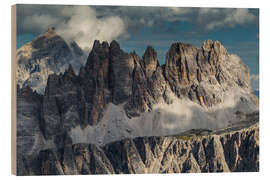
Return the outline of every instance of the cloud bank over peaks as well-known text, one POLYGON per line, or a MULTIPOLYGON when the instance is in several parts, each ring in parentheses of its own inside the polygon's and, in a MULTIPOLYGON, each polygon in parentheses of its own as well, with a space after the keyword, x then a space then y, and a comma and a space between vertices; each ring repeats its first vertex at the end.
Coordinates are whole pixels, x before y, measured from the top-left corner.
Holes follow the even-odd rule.
POLYGON ((197 19, 198 23, 201 22, 205 22, 205 26, 204 27, 205 30, 213 30, 216 28, 229 27, 233 27, 239 24, 240 25, 248 24, 253 22, 256 20, 256 16, 247 9, 240 8, 236 9, 224 9, 206 8, 201 8, 197 19), (204 21, 207 19, 209 21, 208 23, 204 21))
POLYGON ((195 35, 199 35, 226 28, 233 28, 238 25, 243 26, 249 24, 259 24, 259 9, 229 8, 201 8, 179 7, 152 7, 120 6, 83 6, 61 5, 38 5, 20 4, 17 9, 17 30, 19 34, 31 34, 38 35, 45 31, 50 27, 54 26, 57 32, 66 39, 71 40, 75 40, 82 48, 90 49, 94 40, 97 39, 102 41, 121 40, 130 37, 135 37, 138 32, 145 28, 151 29, 153 33, 161 34, 162 35, 168 33, 168 27, 171 23, 170 30, 179 31, 187 31, 195 35), (183 22, 188 24, 186 27, 183 22), (189 26, 192 25, 191 31, 189 26))
MULTIPOLYGON (((238 25, 244 25, 254 23, 258 23, 258 15, 256 14, 258 11, 245 8, 202 8, 180 7, 123 7, 96 7, 97 13, 101 16, 108 14, 113 15, 117 15, 121 16, 128 26, 130 30, 136 29, 143 26, 153 26, 159 25, 163 22, 188 22, 193 24, 200 30, 205 32, 214 31, 218 29, 227 28, 232 28, 238 25)), ((160 28, 159 26, 156 28, 160 28)))
POLYGON ((95 10, 87 6, 76 6, 72 7, 65 7, 62 11, 63 15, 66 15, 70 17, 68 21, 60 23, 55 30, 66 39, 74 40, 84 49, 92 47, 92 44, 96 38, 97 39, 103 41, 112 41, 113 39, 117 39, 121 36, 127 36, 125 24, 121 18, 117 16, 113 16, 107 17, 97 18, 95 10))
MULTIPOLYGON (((21 24, 23 31, 36 31, 37 33, 44 32, 49 27, 54 26, 57 33, 69 41, 75 41, 79 44, 81 48, 87 50, 92 47, 92 44, 96 38, 97 39, 103 41, 112 41, 113 39, 117 39, 121 37, 127 37, 128 35, 126 26, 124 22, 120 17, 115 15, 98 18, 95 9, 88 6, 57 6, 55 7, 47 7, 39 13, 35 13, 27 15, 27 13, 25 17, 22 24, 21 24)), ((32 10, 33 12, 36 10, 32 10)))

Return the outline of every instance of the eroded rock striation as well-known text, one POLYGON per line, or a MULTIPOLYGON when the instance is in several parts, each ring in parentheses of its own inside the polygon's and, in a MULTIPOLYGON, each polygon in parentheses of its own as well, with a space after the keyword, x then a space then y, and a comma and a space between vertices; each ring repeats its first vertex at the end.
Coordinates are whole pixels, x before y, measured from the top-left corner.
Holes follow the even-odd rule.
MULTIPOLYGON (((219 41, 206 40, 200 49, 183 43, 173 43, 168 52, 164 66, 159 64, 156 51, 149 45, 141 59, 135 52, 129 53, 124 52, 116 41, 102 43, 96 40, 88 57, 85 66, 81 66, 77 75, 72 61, 65 71, 56 73, 48 73, 43 95, 35 92, 34 84, 24 85, 23 88, 18 87, 17 112, 18 126, 17 138, 18 170, 18 175, 41 174, 92 174, 115 173, 152 173, 175 172, 217 172, 240 171, 258 171, 258 151, 259 147, 258 132, 257 118, 248 114, 258 111, 258 99, 250 90, 249 70, 238 56, 229 54, 219 41), (175 137, 172 133, 186 131, 193 127, 194 122, 194 128, 204 128, 208 126, 211 131, 221 127, 225 128, 229 126, 240 127, 237 131, 222 133, 215 133, 205 136, 188 139, 184 136, 175 137), (155 107, 165 104, 170 109, 178 109, 170 113, 165 109, 155 107), (244 124, 252 125, 252 129, 242 125, 244 124), (175 105, 187 103, 186 107, 175 105), (233 98, 228 104, 228 96, 233 98), (174 122, 177 128, 172 131, 174 122), (144 127, 151 127, 147 131, 144 127), (181 116, 176 113, 183 112, 181 116), (79 136, 79 132, 84 135, 79 136)), ((45 37, 41 36, 32 43, 42 46, 50 44, 61 39, 50 30, 45 37)), ((72 46, 77 55, 82 53, 77 45, 73 43, 72 46)), ((64 50, 70 48, 63 43, 64 50)), ((60 51, 56 48, 55 53, 59 55, 60 51)))
POLYGON ((253 126, 236 131, 227 132, 225 133, 196 136, 178 135, 166 137, 141 137, 133 139, 126 139, 108 144, 102 147, 91 144, 71 144, 67 141, 65 147, 60 149, 48 149, 40 151, 36 160, 32 161, 32 165, 30 164, 25 168, 23 173, 28 174, 57 175, 90 174, 119 174, 128 173, 132 174, 147 173, 189 173, 212 172, 248 172, 259 171, 259 133, 258 124, 253 126))

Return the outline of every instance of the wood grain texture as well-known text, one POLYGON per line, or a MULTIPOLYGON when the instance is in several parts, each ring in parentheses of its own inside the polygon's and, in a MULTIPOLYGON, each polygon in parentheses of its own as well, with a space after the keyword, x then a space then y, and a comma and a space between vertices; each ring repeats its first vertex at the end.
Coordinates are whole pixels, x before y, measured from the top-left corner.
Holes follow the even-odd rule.
POLYGON ((11 53, 11 69, 12 67, 11 74, 11 85, 12 83, 11 92, 12 90, 11 95, 11 110, 11 135, 11 170, 12 174, 16 175, 16 150, 16 90, 16 68, 17 70, 16 61, 16 5, 13 5, 11 8, 11 53))

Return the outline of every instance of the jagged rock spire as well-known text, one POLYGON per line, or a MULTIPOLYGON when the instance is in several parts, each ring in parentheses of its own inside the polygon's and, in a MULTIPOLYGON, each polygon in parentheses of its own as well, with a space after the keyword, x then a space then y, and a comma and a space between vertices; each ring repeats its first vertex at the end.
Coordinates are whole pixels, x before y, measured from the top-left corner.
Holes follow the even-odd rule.
POLYGON ((148 46, 143 56, 143 61, 145 69, 146 75, 147 77, 151 77, 154 71, 156 70, 157 66, 159 66, 159 63, 157 58, 157 54, 155 50, 154 50, 152 46, 148 46))
POLYGON ((68 79, 73 80, 77 79, 77 77, 75 73, 71 64, 69 64, 69 66, 67 70, 65 71, 64 75, 63 75, 65 79, 68 79))
POLYGON ((113 40, 112 42, 111 40, 110 47, 112 49, 120 49, 120 47, 119 43, 115 40, 113 40))
MULTIPOLYGON (((208 116, 211 123, 217 118, 214 108, 209 111, 207 109, 222 102, 226 94, 234 94, 235 90, 241 92, 239 96, 233 97, 237 104, 226 109, 226 119, 235 118, 233 111, 244 109, 248 112, 257 110, 254 104, 253 96, 248 89, 249 73, 246 66, 231 59, 226 50, 218 41, 213 42, 209 40, 204 43, 201 48, 196 48, 188 44, 174 42, 167 54, 166 64, 159 67, 156 53, 152 47, 148 47, 142 59, 134 53, 126 54, 115 40, 110 43, 95 41, 85 66, 81 68, 79 77, 76 82, 70 81, 71 77, 76 77, 71 64, 64 74, 51 74, 47 80, 45 95, 39 96, 31 91, 30 87, 23 90, 18 90, 18 114, 19 120, 17 125, 20 130, 17 135, 21 136, 18 145, 20 154, 36 154, 47 147, 42 138, 37 138, 37 134, 42 135, 56 146, 61 145, 65 146, 59 153, 50 153, 46 150, 41 152, 41 158, 33 157, 38 160, 54 160, 65 158, 73 158, 72 151, 78 153, 76 145, 71 147, 70 139, 65 140, 66 132, 70 133, 75 130, 73 138, 81 143, 80 130, 85 135, 87 131, 86 127, 90 125, 96 139, 92 143, 102 144, 125 138, 130 135, 134 136, 143 135, 156 135, 151 133, 155 128, 157 132, 174 128, 174 122, 181 126, 182 117, 172 111, 172 116, 176 118, 170 119, 170 112, 160 112, 154 105, 167 105, 181 111, 186 111, 178 106, 178 102, 190 103, 190 111, 197 119, 196 124, 201 124, 208 116), (109 128, 104 124, 117 128, 113 134, 108 132, 109 128), (64 152, 61 158, 49 159, 59 155, 64 152), (143 125, 147 133, 139 131, 143 125), (135 127, 131 130, 127 129, 130 125, 135 127), (161 125, 169 119, 169 124, 161 125), (201 118, 200 113, 206 117, 201 118), (113 107, 118 110, 108 109, 113 107), (67 146, 63 144, 67 140, 67 146), (139 132, 132 133, 138 129, 139 132), (142 120, 138 125, 138 120, 142 120), (132 118, 128 121, 127 117, 132 118)), ((202 147, 209 152, 217 152, 215 157, 209 157, 215 161, 211 164, 216 164, 216 160, 222 159, 222 163, 226 166, 226 162, 217 154, 228 156, 223 152, 221 143, 214 138, 208 146, 202 147), (210 149, 217 146, 217 149, 210 149)), ((134 152, 140 150, 143 144, 137 141, 125 140, 112 146, 113 152, 122 145, 133 148, 134 152)), ((164 144, 165 143, 155 143, 165 138, 150 137, 149 142, 145 139, 148 146, 164 144)), ((187 167, 195 161, 202 162, 190 153, 186 155, 193 161, 180 161, 187 167)), ((102 158, 105 165, 112 157, 107 151, 102 158)), ((83 144, 83 152, 91 150, 90 146, 83 144)), ((99 145, 97 154, 108 149, 99 145)), ((37 47, 43 47, 42 38, 36 42, 37 47)), ((79 163, 84 173, 89 163, 84 166, 79 163)), ((42 170, 47 170, 47 161, 43 164, 42 170)), ((224 147, 233 147, 224 140, 224 147)), ((139 157, 140 152, 135 163, 141 160, 146 161, 139 157)), ((65 164, 61 172, 65 171, 68 164, 65 164)), ((218 171, 221 166, 213 166, 218 171)), ((88 141, 89 136, 82 136, 88 141)), ((218 108, 217 114, 220 116, 220 109, 218 108)), ((55 49, 57 56, 60 50, 55 49)), ((18 163, 20 168, 23 160, 18 163)), ((53 171, 60 168, 52 167, 53 171)), ((255 155, 251 157, 257 157, 257 149, 255 155)), ((185 115, 184 118, 193 118, 185 115)), ((44 50, 38 55, 43 55, 44 50)), ((177 145, 182 144, 182 139, 177 145)), ((244 162, 250 162, 249 158, 244 162)), ((78 162, 86 162, 83 159, 78 162)), ((29 167, 27 162, 25 167, 29 167)), ((240 168, 247 167, 241 165, 240 168)), ((209 170, 213 171, 212 166, 209 170)), ((124 164, 128 162, 125 159, 124 164)), ((190 152, 194 152, 191 148, 190 152)))
POLYGON ((66 74, 75 75, 75 73, 74 72, 71 64, 69 64, 69 66, 66 72, 68 73, 66 74))
POLYGON ((207 40, 203 42, 202 48, 204 51, 208 51, 208 52, 212 49, 213 45, 213 41, 211 40, 207 40))
MULTIPOLYGON (((63 75, 53 75, 49 76, 45 95, 50 101, 54 101, 54 96, 61 99, 68 109, 68 102, 79 108, 77 117, 79 124, 88 125, 97 125, 102 118, 104 110, 110 102, 116 105, 123 104, 128 117, 136 116, 143 112, 151 111, 155 103, 161 102, 172 103, 172 94, 179 98, 187 98, 194 102, 206 107, 210 107, 222 102, 222 96, 225 90, 229 90, 234 87, 244 89, 247 87, 239 86, 239 81, 244 82, 248 81, 248 71, 246 71, 244 66, 229 59, 223 46, 217 41, 213 43, 211 40, 205 41, 201 48, 197 48, 189 44, 181 43, 173 43, 167 54, 166 65, 159 66, 156 52, 150 45, 146 50, 141 60, 135 52, 128 54, 121 50, 119 43, 113 40, 110 44, 96 40, 93 44, 93 48, 89 55, 86 66, 81 68, 79 76, 76 76, 71 65, 63 75), (71 93, 70 89, 73 89, 72 96, 75 102, 70 102, 70 97, 60 93, 68 92, 71 93), (75 78, 79 81, 69 81, 75 78), (222 58, 227 58, 225 62, 222 58), (238 69, 233 68, 238 66, 238 69)), ((59 102, 51 102, 53 106, 59 102)))

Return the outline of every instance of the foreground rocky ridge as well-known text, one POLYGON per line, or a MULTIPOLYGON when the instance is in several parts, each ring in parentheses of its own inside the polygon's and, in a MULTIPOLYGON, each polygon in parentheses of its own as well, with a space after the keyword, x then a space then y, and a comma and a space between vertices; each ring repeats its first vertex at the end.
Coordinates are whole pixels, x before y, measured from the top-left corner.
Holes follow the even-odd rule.
MULTIPOLYGON (((139 117, 145 114, 153 112, 149 132, 160 131, 164 129, 162 117, 170 120, 169 127, 174 123, 181 125, 183 118, 187 123, 192 122, 188 115, 169 114, 164 110, 155 109, 155 105, 164 104, 179 111, 189 111, 196 120, 196 127, 204 122, 219 123, 225 118, 224 126, 231 124, 236 124, 244 119, 247 113, 258 111, 258 98, 252 94, 250 89, 249 70, 237 56, 228 54, 226 50, 218 41, 214 42, 210 40, 204 42, 201 48, 196 48, 188 44, 178 43, 173 43, 167 54, 165 65, 159 64, 155 50, 149 46, 141 59, 135 52, 129 54, 124 52, 115 40, 110 43, 95 41, 92 50, 88 56, 86 64, 80 68, 77 76, 72 64, 62 73, 49 75, 47 81, 44 94, 40 95, 27 86, 17 89, 17 151, 19 175, 35 174, 88 173, 112 172, 119 173, 166 172, 166 166, 160 162, 156 165, 158 169, 136 170, 147 166, 145 160, 133 162, 131 155, 126 156, 127 159, 121 159, 128 149, 123 148, 118 158, 123 161, 120 168, 109 155, 113 149, 106 151, 105 147, 114 146, 105 144, 117 141, 121 144, 129 143, 126 148, 131 148, 137 140, 143 147, 151 137, 138 138, 133 141, 133 137, 147 136, 143 133, 134 132, 145 128, 148 115, 141 119, 146 122, 139 122, 139 117), (73 158, 78 153, 73 149, 77 146, 86 148, 86 152, 90 154, 94 151, 100 151, 99 156, 95 155, 94 163, 89 166, 90 160, 74 159, 69 159, 70 165, 63 165, 64 152, 69 154, 67 158, 73 158), (102 137, 101 142, 87 143, 92 137, 86 136, 89 129, 93 135, 102 137), (223 107, 228 95, 233 97, 232 102, 223 107), (187 101, 191 106, 186 105, 179 107, 174 104, 179 101, 184 105, 187 101), (104 121, 110 126, 117 128, 114 132, 106 127, 104 121), (75 141, 82 138, 86 139, 84 145, 75 141), (39 168, 33 169, 27 160, 28 159, 39 168), (75 128, 82 131, 82 136, 77 136, 77 131, 73 132, 75 128), (120 110, 107 114, 108 110, 114 110, 111 106, 120 110), (120 120, 115 113, 121 114, 120 120), (136 125, 141 125, 140 127, 132 129, 136 125), (119 128, 122 122, 124 129, 119 128), (216 120, 224 115, 220 121, 216 120), (127 120, 130 126, 126 127, 127 120)), ((234 171, 242 170, 249 171, 257 171, 257 164, 252 164, 252 168, 244 169, 243 164, 247 160, 239 161, 240 165, 234 168, 216 158, 213 163, 219 163, 218 168, 210 169, 210 165, 198 165, 198 159, 194 161, 195 154, 184 154, 188 159, 177 160, 178 168, 174 165, 168 165, 168 172, 184 172, 183 167, 193 166, 192 172, 234 171)), ((178 142, 179 149, 183 148, 189 144, 190 148, 194 148, 193 142, 178 140, 172 137, 152 137, 150 145, 154 147, 156 141, 178 142)), ((218 149, 214 146, 213 155, 225 156, 220 149, 220 142, 205 138, 201 143, 218 144, 218 149)), ((258 145, 258 140, 254 150, 252 143, 245 145, 250 153, 257 158, 258 152, 254 152, 258 145)), ((131 149, 136 154, 140 154, 140 159, 145 159, 144 150, 131 149)), ((249 158, 239 154, 235 160, 249 158)), ((246 142, 245 137, 241 137, 239 141, 246 142)), ((156 154, 156 158, 163 157, 163 154, 156 154)), ((163 149, 162 143, 155 148, 163 149)), ((205 159, 214 157, 204 155, 205 159)), ((165 130, 162 136, 168 135, 165 130)), ((202 124, 207 127, 210 124, 202 124)), ((246 136, 252 132, 248 131, 246 136)), ((238 148, 237 153, 241 152, 238 148)))
POLYGON ((125 139, 118 142, 111 143, 101 147, 91 144, 72 144, 68 137, 65 141, 65 147, 57 149, 48 149, 41 151, 35 159, 25 159, 23 168, 20 168, 18 174, 23 175, 65 175, 88 174, 102 174, 143 173, 189 173, 212 172, 250 172, 259 171, 259 131, 258 124, 255 124, 250 127, 239 130, 217 134, 189 136, 187 135, 178 135, 166 137, 141 137, 133 139, 125 139))

